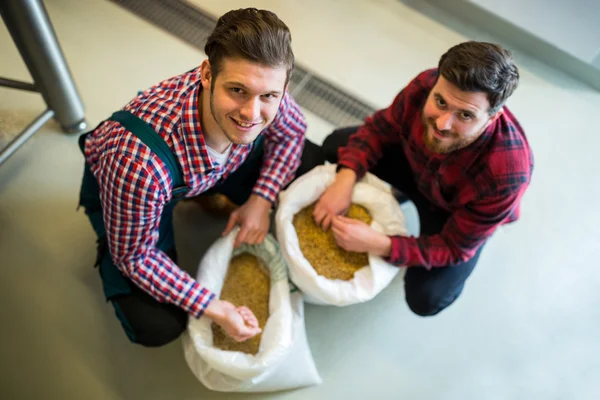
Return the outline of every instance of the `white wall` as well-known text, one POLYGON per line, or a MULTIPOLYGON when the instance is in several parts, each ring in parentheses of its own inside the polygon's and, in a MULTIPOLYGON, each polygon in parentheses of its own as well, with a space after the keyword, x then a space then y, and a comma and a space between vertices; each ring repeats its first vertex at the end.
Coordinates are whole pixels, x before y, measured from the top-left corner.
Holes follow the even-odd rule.
POLYGON ((473 3, 542 39, 586 63, 591 64, 596 60, 600 61, 600 9, 600 0, 468 0, 473 3))

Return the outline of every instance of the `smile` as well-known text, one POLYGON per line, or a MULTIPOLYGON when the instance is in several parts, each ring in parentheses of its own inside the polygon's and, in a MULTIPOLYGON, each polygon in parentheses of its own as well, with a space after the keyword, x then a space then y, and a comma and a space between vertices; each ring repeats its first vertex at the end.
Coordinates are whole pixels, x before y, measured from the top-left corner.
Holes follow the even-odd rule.
POLYGON ((245 123, 237 120, 233 118, 231 118, 236 124, 243 128, 249 128, 255 126, 253 125, 258 125, 255 123, 245 123))
POLYGON ((449 135, 446 135, 442 133, 442 132, 437 129, 433 127, 431 129, 433 130, 434 136, 435 136, 441 139, 444 139, 449 137, 449 135))

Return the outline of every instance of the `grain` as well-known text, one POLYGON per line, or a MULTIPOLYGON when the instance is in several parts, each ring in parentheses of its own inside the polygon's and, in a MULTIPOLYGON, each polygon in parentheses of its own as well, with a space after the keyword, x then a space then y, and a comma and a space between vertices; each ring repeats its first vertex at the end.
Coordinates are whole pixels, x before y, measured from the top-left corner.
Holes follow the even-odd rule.
MULTIPOLYGON (((266 268, 257 257, 248 253, 242 253, 232 258, 219 299, 228 301, 237 306, 246 306, 254 313, 258 320, 260 328, 264 329, 269 313, 270 279, 266 268)), ((229 337, 221 327, 214 323, 212 323, 213 345, 223 350, 236 351, 256 355, 259 350, 262 333, 246 341, 240 343, 229 337)))
MULTIPOLYGON (((319 275, 323 276, 328 279, 352 280, 356 271, 368 264, 368 253, 361 253, 349 252, 339 247, 336 242, 333 233, 331 229, 325 232, 314 222, 313 214, 314 204, 303 209, 294 216, 293 223, 298 237, 300 248, 304 256, 319 275)), ((353 203, 350 207, 346 216, 370 224, 372 219, 368 211, 363 207, 353 203)))

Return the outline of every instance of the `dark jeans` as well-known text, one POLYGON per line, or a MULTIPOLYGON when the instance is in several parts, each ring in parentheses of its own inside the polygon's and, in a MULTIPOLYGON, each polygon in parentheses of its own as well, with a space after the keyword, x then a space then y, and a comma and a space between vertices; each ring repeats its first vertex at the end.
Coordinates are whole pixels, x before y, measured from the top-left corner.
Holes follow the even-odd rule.
MULTIPOLYGON (((150 347, 162 346, 178 338, 182 332, 186 329, 188 314, 175 305, 159 302, 134 284, 130 284, 132 293, 115 295, 111 300, 118 317, 131 340, 135 343, 150 347)), ((263 158, 262 147, 256 151, 254 149, 242 166, 206 194, 220 193, 226 195, 234 202, 241 205, 249 198, 255 183, 259 176, 263 158)), ((296 173, 296 177, 325 162, 321 147, 306 140, 300 166, 296 173)), ((176 263, 177 257, 175 249, 165 252, 176 263)), ((100 243, 99 252, 107 252, 106 244, 100 243)), ((99 258, 109 255, 105 254, 99 254, 99 258)))
MULTIPOLYGON (((481 246, 473 257, 469 260, 460 264, 442 267, 435 267, 429 270, 418 266, 408 268, 405 277, 405 291, 407 304, 413 312, 421 316, 431 316, 438 313, 453 303, 463 290, 465 282, 473 270, 478 260, 483 246, 481 246)), ((430 203, 418 190, 409 165, 400 146, 389 146, 384 149, 383 156, 378 163, 370 172, 387 182, 400 191, 414 203, 418 210, 421 228, 421 235, 432 235, 440 233, 450 214, 430 203)), ((338 149, 346 145, 350 135, 356 131, 359 127, 350 127, 335 131, 326 138, 323 144, 323 151, 328 162, 337 163, 338 155, 338 149)))

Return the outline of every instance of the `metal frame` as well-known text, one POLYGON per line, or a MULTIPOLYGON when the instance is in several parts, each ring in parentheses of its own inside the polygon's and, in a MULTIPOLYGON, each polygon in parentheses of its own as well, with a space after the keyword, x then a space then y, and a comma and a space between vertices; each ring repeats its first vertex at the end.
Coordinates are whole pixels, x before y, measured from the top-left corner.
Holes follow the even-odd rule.
POLYGON ((5 78, 0 78, 0 86, 7 87, 13 89, 37 92, 43 96, 48 108, 41 114, 0 152, 0 166, 42 126, 51 118, 55 118, 59 123, 64 131, 68 133, 79 133, 87 128, 83 104, 75 85, 45 8, 41 0, 0 0, 0 14, 35 83, 23 82, 5 78))

